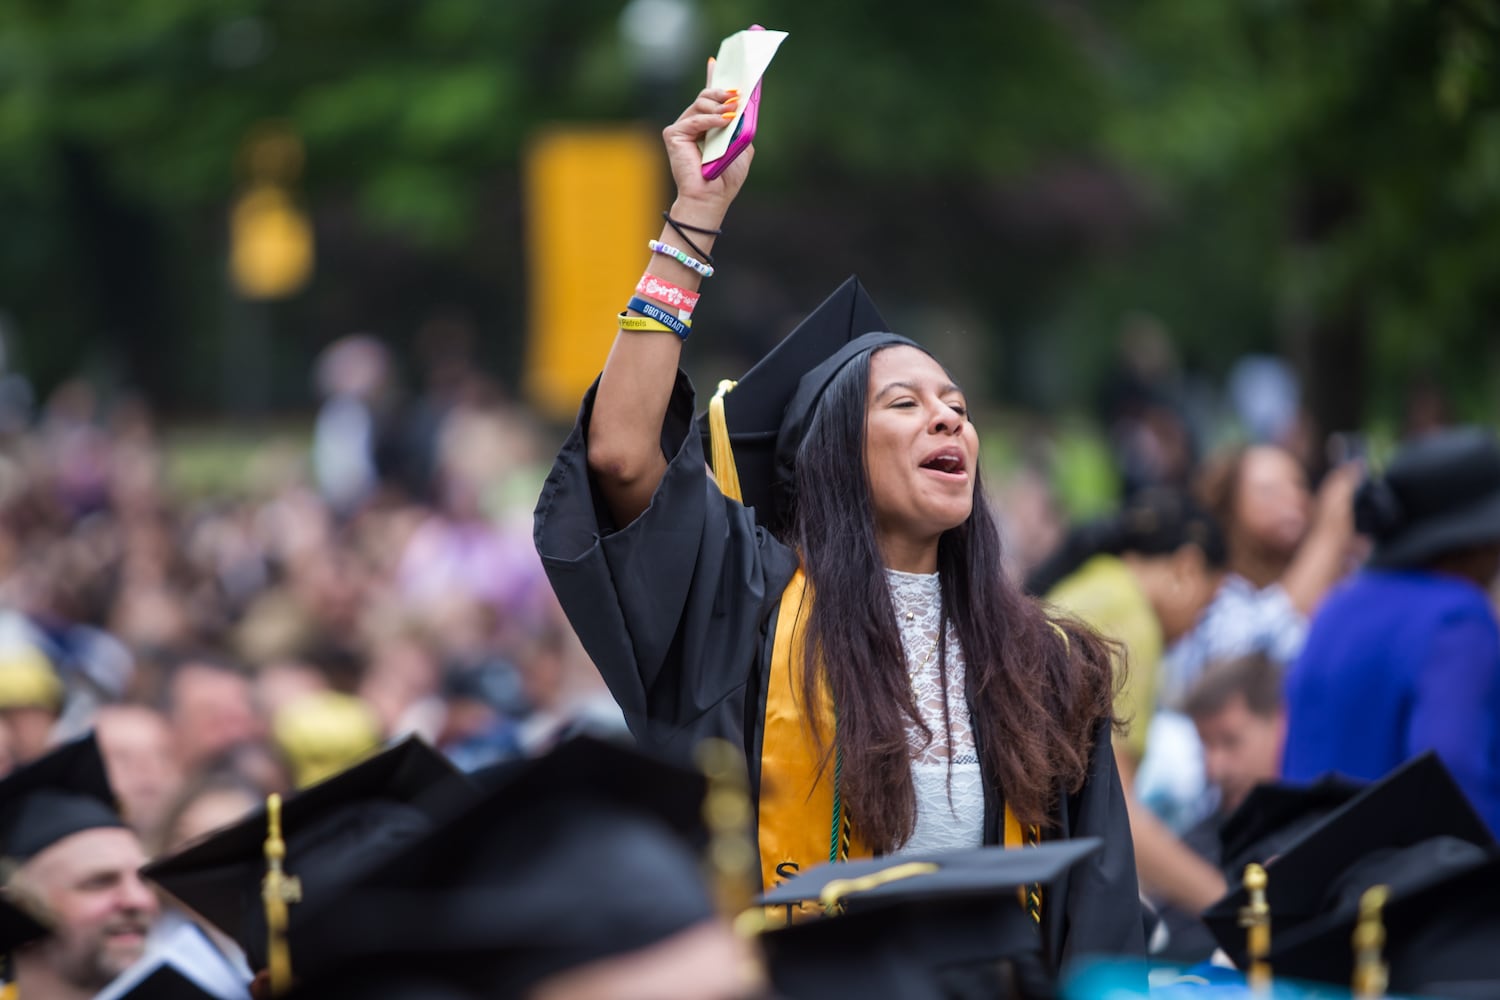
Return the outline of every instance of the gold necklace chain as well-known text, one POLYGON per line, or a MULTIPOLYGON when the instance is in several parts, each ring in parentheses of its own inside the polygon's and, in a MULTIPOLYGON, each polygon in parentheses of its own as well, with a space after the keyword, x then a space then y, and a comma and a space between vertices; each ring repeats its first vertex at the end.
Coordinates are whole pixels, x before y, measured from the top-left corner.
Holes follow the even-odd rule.
MULTIPOLYGON (((932 641, 932 645, 919 664, 909 671, 909 678, 914 680, 923 673, 939 649, 942 643, 942 637, 940 636, 932 641)), ((906 621, 911 622, 915 620, 914 612, 908 611, 904 613, 906 621)))

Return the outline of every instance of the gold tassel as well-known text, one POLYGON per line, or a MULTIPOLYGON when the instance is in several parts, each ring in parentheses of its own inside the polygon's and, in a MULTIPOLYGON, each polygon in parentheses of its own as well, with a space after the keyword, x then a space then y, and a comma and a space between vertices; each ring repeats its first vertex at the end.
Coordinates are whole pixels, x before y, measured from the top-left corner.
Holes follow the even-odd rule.
POLYGON ((730 442, 724 406, 724 396, 736 387, 737 381, 726 379, 720 381, 716 391, 709 404, 709 417, 711 448, 711 465, 720 489, 725 496, 739 502, 744 502, 730 442))
POLYGON ((841 912, 845 897, 870 890, 886 884, 938 871, 939 865, 928 862, 907 862, 857 878, 831 880, 820 893, 819 902, 826 914, 831 916, 841 912))
POLYGON ((1382 955, 1385 939, 1382 911, 1389 897, 1389 888, 1385 885, 1377 885, 1366 890, 1359 902, 1359 918, 1352 940, 1355 956, 1355 966, 1352 987, 1353 996, 1362 1000, 1378 1000, 1385 997, 1388 984, 1388 969, 1382 955))
POLYGON ((268 931, 267 957, 271 996, 282 996, 291 989, 292 977, 289 948, 286 936, 288 923, 288 905, 301 901, 301 880, 285 874, 283 868, 286 848, 281 829, 281 796, 272 792, 267 799, 268 835, 263 848, 268 870, 263 878, 262 895, 268 931))
POLYGON ((761 996, 765 993, 769 980, 763 954, 752 940, 765 926, 762 908, 750 906, 759 877, 758 852, 750 834, 754 811, 749 791, 744 753, 726 740, 712 738, 701 741, 695 749, 696 762, 708 785, 701 811, 709 837, 706 853, 707 868, 716 896, 719 910, 744 943, 738 972, 743 995, 761 996))
POLYGON ((1251 863, 1244 868, 1243 885, 1250 898, 1250 904, 1239 911, 1240 927, 1247 929, 1247 950, 1249 962, 1246 978, 1252 996, 1260 1000, 1271 996, 1272 974, 1268 959, 1271 947, 1271 914, 1266 894, 1268 879, 1266 870, 1259 864, 1251 863))

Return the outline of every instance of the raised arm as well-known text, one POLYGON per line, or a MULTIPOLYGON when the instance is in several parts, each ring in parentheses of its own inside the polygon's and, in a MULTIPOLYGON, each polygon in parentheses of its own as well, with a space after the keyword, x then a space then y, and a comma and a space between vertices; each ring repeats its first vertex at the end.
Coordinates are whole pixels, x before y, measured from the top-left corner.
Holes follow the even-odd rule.
MULTIPOLYGON (((663 422, 679 364, 682 341, 675 332, 619 330, 599 383, 587 440, 589 469, 618 527, 630 523, 648 506, 667 467, 660 443, 663 422)), ((717 230, 746 177, 754 150, 748 147, 725 171, 712 181, 703 180, 698 140, 711 129, 722 126, 737 106, 738 93, 711 88, 704 89, 676 121, 662 132, 677 194, 669 214, 704 253, 711 253, 715 237, 709 231, 717 230)), ((699 291, 703 275, 671 256, 652 252, 645 272, 691 294, 699 291)), ((683 236, 667 223, 658 238, 660 242, 694 255, 683 236)), ((674 316, 678 309, 661 299, 642 295, 674 316)), ((622 307, 632 294, 629 289, 620 289, 622 307)))
POLYGON ((1353 516, 1353 495, 1364 474, 1362 463, 1350 462, 1329 472, 1315 498, 1312 519, 1307 535, 1280 581, 1293 606, 1304 616, 1310 617, 1329 590, 1349 572, 1350 555, 1355 539, 1353 516))

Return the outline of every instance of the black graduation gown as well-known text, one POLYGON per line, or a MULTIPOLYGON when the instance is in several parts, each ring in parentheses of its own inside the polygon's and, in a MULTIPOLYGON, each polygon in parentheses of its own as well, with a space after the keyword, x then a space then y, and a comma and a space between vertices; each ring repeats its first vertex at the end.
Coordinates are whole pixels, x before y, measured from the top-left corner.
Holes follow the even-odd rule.
MULTIPOLYGON (((709 477, 694 419, 694 395, 690 382, 680 372, 663 426, 662 443, 669 465, 649 507, 632 524, 616 529, 587 469, 586 438, 596 390, 591 389, 546 481, 535 511, 535 540, 548 577, 570 621, 622 709, 631 730, 643 745, 680 756, 705 737, 722 737, 743 746, 756 788, 770 656, 781 594, 796 569, 795 553, 756 523, 754 511, 724 496, 709 477)), ((1055 962, 1095 953, 1145 955, 1144 929, 1127 814, 1106 719, 1096 731, 1088 781, 1077 794, 1059 796, 1058 824, 1048 837, 1100 836, 1104 848, 1051 888, 1042 928, 1055 962)), ((1003 800, 996 782, 986 781, 985 842, 1003 842, 1003 800)))

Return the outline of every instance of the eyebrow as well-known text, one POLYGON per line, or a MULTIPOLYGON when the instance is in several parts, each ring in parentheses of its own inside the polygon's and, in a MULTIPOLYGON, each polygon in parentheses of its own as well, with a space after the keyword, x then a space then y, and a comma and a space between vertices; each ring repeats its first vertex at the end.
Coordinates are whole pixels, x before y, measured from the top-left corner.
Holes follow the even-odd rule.
MULTIPOLYGON (((920 391, 920 387, 914 383, 902 380, 897 380, 885 384, 877 393, 875 398, 879 400, 895 390, 902 389, 914 392, 920 391)), ((950 382, 939 388, 937 394, 941 396, 954 392, 963 393, 962 387, 950 382)))

